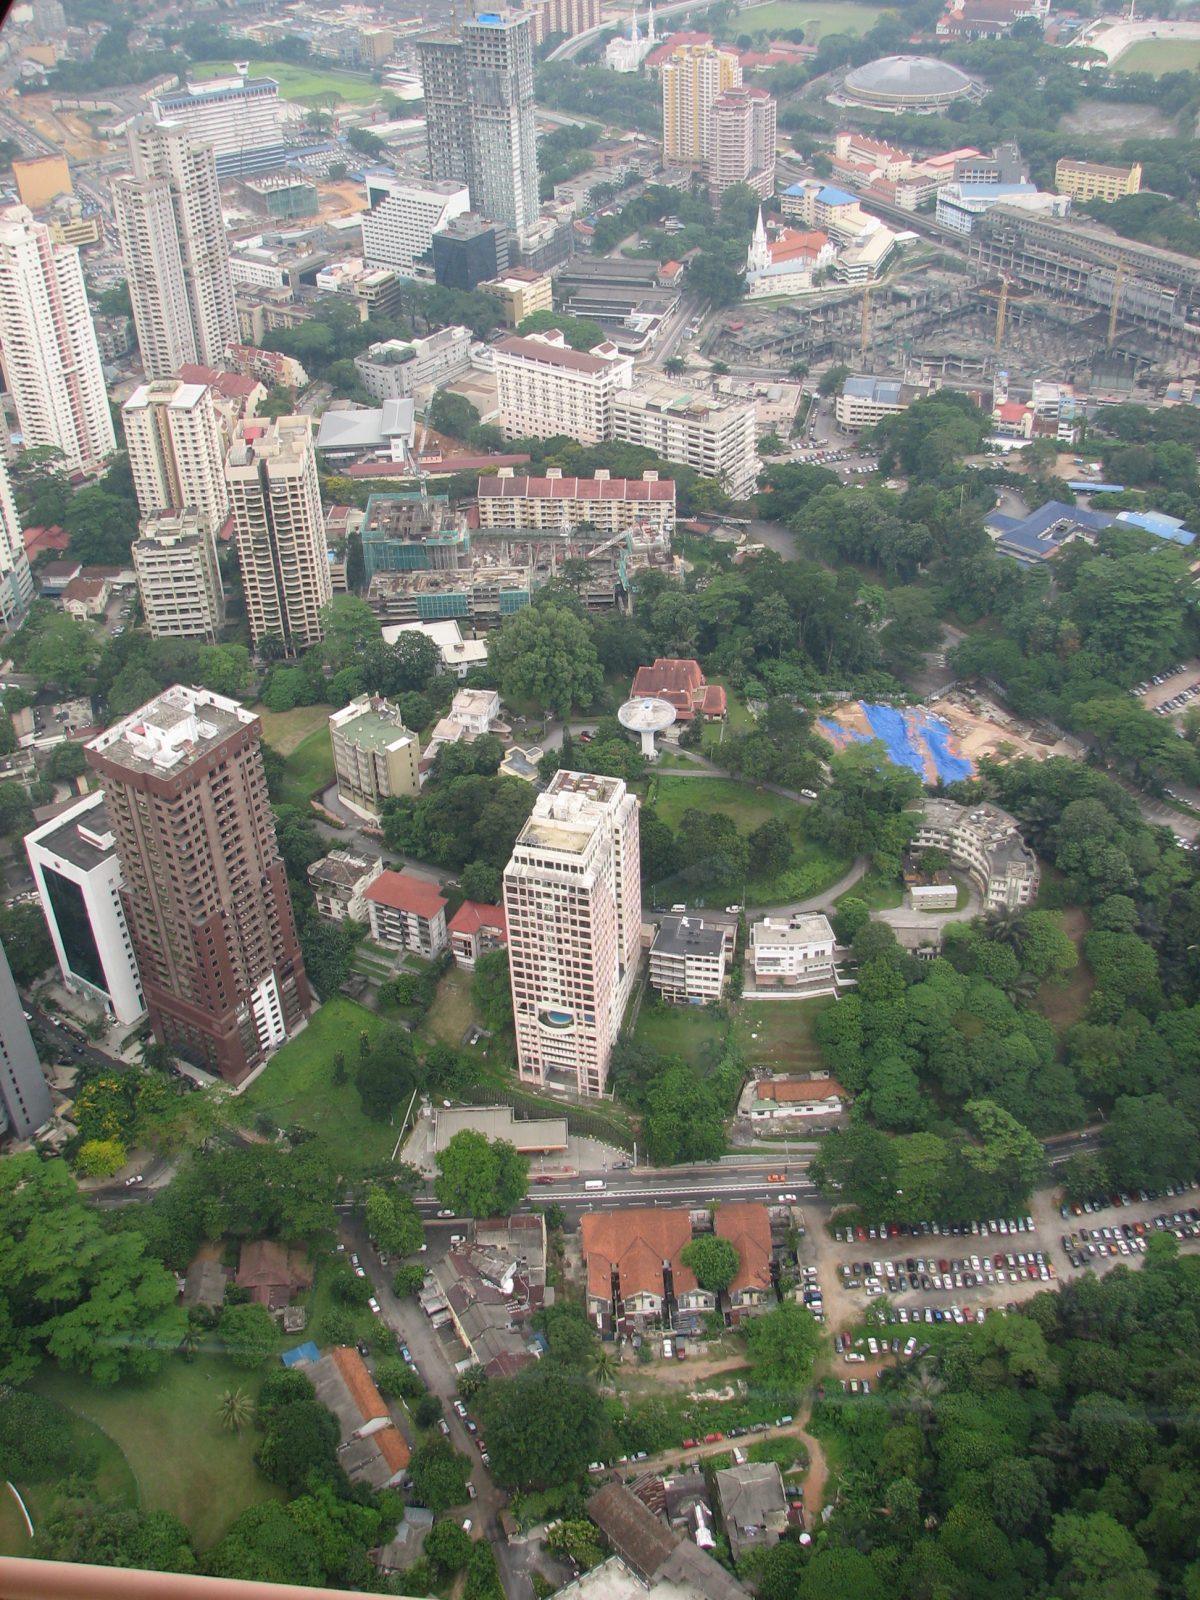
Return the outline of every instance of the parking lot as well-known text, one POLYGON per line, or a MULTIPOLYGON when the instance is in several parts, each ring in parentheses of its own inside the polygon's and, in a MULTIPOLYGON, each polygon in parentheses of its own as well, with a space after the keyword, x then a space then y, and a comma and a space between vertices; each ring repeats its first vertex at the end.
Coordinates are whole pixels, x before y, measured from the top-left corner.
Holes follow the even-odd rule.
POLYGON ((1180 718, 1193 702, 1200 700, 1200 661, 1194 660, 1175 665, 1167 672, 1138 685, 1132 692, 1146 708, 1164 717, 1180 718))

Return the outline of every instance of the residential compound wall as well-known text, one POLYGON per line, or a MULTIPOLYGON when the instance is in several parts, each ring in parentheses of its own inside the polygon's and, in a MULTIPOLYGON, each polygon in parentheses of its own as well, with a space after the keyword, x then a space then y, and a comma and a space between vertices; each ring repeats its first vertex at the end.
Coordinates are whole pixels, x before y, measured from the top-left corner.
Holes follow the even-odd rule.
POLYGON ((519 834, 504 875, 504 905, 507 920, 514 1018, 520 1078, 538 1085, 565 1076, 582 1095, 597 1095, 604 1091, 609 1060, 639 966, 641 914, 638 804, 621 779, 558 771, 519 834))

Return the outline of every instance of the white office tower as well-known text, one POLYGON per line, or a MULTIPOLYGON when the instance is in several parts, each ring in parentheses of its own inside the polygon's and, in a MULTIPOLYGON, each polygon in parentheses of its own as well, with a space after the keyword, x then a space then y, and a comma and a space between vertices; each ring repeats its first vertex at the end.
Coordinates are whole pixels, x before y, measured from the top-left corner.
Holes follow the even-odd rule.
POLYGON ((0 1103, 0 1128, 7 1128, 15 1138, 23 1140, 31 1137, 53 1115, 49 1089, 36 1053, 17 989, 2 945, 0 945, 0 1103))
POLYGON ((0 351, 25 448, 48 446, 61 450, 67 471, 93 471, 115 451, 116 442, 97 342, 76 247, 54 243, 48 226, 34 220, 28 207, 17 205, 0 209, 0 351))
POLYGON ((281 134, 278 84, 274 79, 239 76, 186 84, 156 97, 153 103, 158 122, 181 122, 194 138, 212 146, 219 178, 246 177, 276 170, 287 162, 288 148, 281 134))
POLYGON ((192 510, 159 514, 144 519, 132 547, 132 558, 145 619, 153 638, 182 637, 216 643, 224 622, 224 598, 213 531, 205 519, 192 510))
POLYGON ((431 252, 433 234, 445 228, 454 218, 470 211, 469 191, 465 184, 452 180, 406 180, 392 175, 371 173, 366 177, 370 209, 362 215, 363 258, 368 266, 391 268, 406 276, 413 276, 418 263, 431 252))
POLYGON ((0 630, 9 630, 18 626, 34 596, 34 585, 7 467, 0 458, 0 630))
POLYGON ((210 145, 197 141, 182 122, 157 123, 142 117, 128 130, 132 175, 118 178, 113 185, 114 208, 144 370, 149 378, 169 378, 187 363, 222 366, 227 346, 238 341, 237 314, 214 153, 210 145))
POLYGON ((25 837, 26 849, 65 987, 98 1002, 121 1024, 135 1024, 145 1011, 140 978, 121 901, 122 875, 104 793, 96 790, 25 837))
POLYGON ((230 492, 246 611, 255 648, 265 635, 280 638, 289 654, 299 654, 322 638, 320 612, 332 600, 332 584, 321 504, 311 417, 293 414, 267 422, 257 421, 239 423, 226 462, 226 477, 230 492))
POLYGON ((473 211, 503 224, 520 240, 531 230, 539 215, 533 76, 533 15, 488 11, 462 23, 459 35, 422 41, 418 48, 426 107, 429 164, 432 178, 468 183, 473 211))
POLYGON ((170 511, 192 510, 202 518, 212 533, 219 531, 228 516, 229 494, 224 474, 225 438, 210 386, 169 377, 139 386, 122 406, 122 419, 136 496, 143 518, 170 511))
POLYGON ((639 965, 641 908, 638 805, 621 779, 560 770, 540 797, 518 837, 503 877, 519 1075, 523 1081, 543 1085, 549 1076, 567 1077, 582 1095, 599 1095, 604 1089, 609 1061, 639 965))

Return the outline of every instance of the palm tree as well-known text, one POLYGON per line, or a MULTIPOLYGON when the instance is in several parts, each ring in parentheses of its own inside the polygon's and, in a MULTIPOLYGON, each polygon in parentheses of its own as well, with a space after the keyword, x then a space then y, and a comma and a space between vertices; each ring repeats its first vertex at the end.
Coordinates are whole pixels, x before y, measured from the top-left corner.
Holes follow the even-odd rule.
POLYGON ((251 1419, 253 1408, 250 1397, 240 1388, 223 1392, 218 1405, 218 1413, 222 1427, 229 1431, 240 1431, 251 1419))
POLYGON ((612 1381, 616 1368, 616 1360, 614 1352, 610 1345, 599 1344, 593 1353, 591 1364, 592 1374, 598 1383, 603 1385, 612 1381))
POLYGON ((985 929, 992 942, 1007 946, 1019 955, 1024 939, 1023 913, 1011 908, 1006 908, 994 912, 986 918, 985 929))
POLYGON ((185 1361, 191 1362, 200 1348, 201 1340, 198 1330, 190 1324, 181 1340, 178 1348, 185 1361))

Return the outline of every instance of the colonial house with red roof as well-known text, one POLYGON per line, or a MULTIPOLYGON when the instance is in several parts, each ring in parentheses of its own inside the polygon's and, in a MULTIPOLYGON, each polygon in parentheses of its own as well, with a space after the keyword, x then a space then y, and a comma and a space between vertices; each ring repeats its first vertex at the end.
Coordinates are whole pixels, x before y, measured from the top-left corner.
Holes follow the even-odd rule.
POLYGON ((372 936, 378 942, 413 951, 431 959, 447 946, 448 938, 445 911, 447 903, 434 884, 406 872, 384 871, 365 891, 372 936))
POLYGON ((662 698, 675 707, 678 722, 690 722, 698 714, 706 720, 717 720, 725 717, 727 710, 726 690, 720 685, 708 685, 698 662, 693 659, 659 658, 652 665, 639 668, 632 685, 631 698, 662 698))
POLYGON ((465 900, 448 924, 450 945, 456 964, 466 970, 472 970, 480 956, 507 945, 506 915, 503 907, 465 900))

